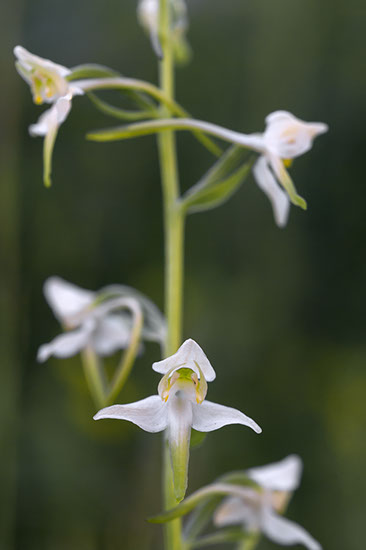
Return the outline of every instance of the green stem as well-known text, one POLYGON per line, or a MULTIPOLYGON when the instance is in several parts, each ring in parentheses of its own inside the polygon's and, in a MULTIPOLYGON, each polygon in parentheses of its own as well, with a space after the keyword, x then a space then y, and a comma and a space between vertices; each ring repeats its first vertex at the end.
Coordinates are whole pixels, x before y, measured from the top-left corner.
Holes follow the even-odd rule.
POLYGON ((85 377, 94 402, 97 407, 100 408, 104 407, 106 398, 104 374, 100 365, 99 360, 93 349, 89 346, 82 351, 82 360, 85 377))
MULTIPOLYGON (((169 355, 175 352, 181 343, 182 292, 183 278, 184 217, 180 210, 178 203, 180 196, 178 170, 177 163, 175 134, 171 131, 164 131, 158 137, 158 142, 161 174, 164 208, 165 254, 166 273, 165 284, 165 305, 168 329, 165 354, 169 355)), ((160 24, 161 34, 160 39, 164 55, 163 59, 160 64, 160 80, 161 88, 165 96, 174 102, 174 67, 173 54, 170 36, 170 0, 160 0, 160 24)), ((170 117, 169 110, 163 107, 161 116, 170 117)))
POLYGON ((237 546, 237 550, 254 550, 254 549, 257 545, 259 541, 260 536, 258 532, 254 532, 256 533, 251 533, 249 534, 239 542, 237 546))
MULTIPOLYGON (((164 208, 165 256, 165 310, 168 328, 165 349, 165 356, 175 353, 181 343, 182 321, 183 254, 184 236, 184 216, 177 206, 180 193, 176 153, 176 145, 174 132, 166 131, 158 135, 158 145, 162 185, 164 208)), ((170 0, 160 0, 159 36, 163 54, 163 58, 159 65, 159 79, 162 92, 170 101, 174 103, 174 57, 171 40, 170 29, 170 0)), ((163 465, 164 501, 165 510, 177 504, 174 494, 173 479, 169 448, 166 440, 164 440, 164 461, 163 465)), ((165 524, 165 550, 183 550, 181 526, 181 520, 178 519, 165 524)), ((161 114, 165 117, 171 117, 168 107, 164 106, 161 114)))
POLYGON ((112 382, 110 392, 106 400, 107 404, 111 404, 121 391, 130 373, 138 352, 143 324, 143 315, 140 307, 135 307, 132 301, 130 308, 134 317, 129 346, 123 354, 121 362, 117 369, 112 382))

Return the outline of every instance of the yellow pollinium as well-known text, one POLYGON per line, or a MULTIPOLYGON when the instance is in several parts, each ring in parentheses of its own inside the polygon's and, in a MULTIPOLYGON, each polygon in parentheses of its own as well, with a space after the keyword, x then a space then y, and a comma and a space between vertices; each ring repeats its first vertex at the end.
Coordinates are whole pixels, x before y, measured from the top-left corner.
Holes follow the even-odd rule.
POLYGON ((167 402, 170 392, 172 387, 179 378, 179 374, 176 370, 170 378, 168 373, 164 375, 159 384, 158 388, 158 392, 161 397, 163 401, 167 402))
POLYGON ((177 370, 171 375, 168 373, 164 375, 159 384, 158 391, 163 401, 167 402, 171 390, 175 384, 179 384, 179 388, 183 390, 186 388, 187 390, 191 390, 193 385, 195 392, 196 402, 199 404, 204 400, 207 392, 207 384, 203 374, 198 365, 197 364, 200 374, 200 379, 195 371, 189 368, 181 368, 177 370))

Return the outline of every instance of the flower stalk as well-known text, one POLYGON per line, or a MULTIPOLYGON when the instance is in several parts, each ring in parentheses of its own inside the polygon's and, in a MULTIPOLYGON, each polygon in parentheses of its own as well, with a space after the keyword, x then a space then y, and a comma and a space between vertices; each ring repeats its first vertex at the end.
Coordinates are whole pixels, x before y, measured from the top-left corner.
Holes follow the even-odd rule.
MULTIPOLYGON (((176 149, 176 141, 174 131, 167 130, 158 136, 158 145, 164 208, 165 258, 165 312, 167 320, 167 336, 165 346, 165 356, 173 354, 178 348, 181 342, 182 334, 183 279, 184 215, 177 206, 180 193, 176 149)), ((171 37, 171 12, 170 0, 160 0, 159 7, 159 37, 163 56, 159 63, 159 83, 162 91, 169 101, 174 101, 174 56, 171 37)), ((171 465, 169 449, 165 437, 164 444, 163 478, 164 488, 163 492, 165 509, 169 509, 177 502, 174 492, 173 474, 171 465)), ((181 520, 177 519, 166 524, 164 528, 164 538, 166 550, 182 550, 182 535, 181 520)), ((162 116, 169 118, 171 114, 166 106, 161 108, 162 116)))

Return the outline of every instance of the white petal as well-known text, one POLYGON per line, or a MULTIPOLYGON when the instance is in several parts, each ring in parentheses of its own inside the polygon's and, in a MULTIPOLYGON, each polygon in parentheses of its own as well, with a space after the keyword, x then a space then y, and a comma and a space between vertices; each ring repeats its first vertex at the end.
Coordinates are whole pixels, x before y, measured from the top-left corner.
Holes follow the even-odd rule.
POLYGON ((153 364, 153 370, 164 375, 172 369, 176 370, 182 367, 190 368, 196 372, 200 376, 196 364, 198 364, 206 380, 209 382, 215 380, 216 374, 207 357, 199 345, 193 339, 187 339, 182 345, 175 354, 163 360, 153 364))
POLYGON ((263 432, 256 422, 243 413, 236 409, 207 401, 204 401, 200 404, 195 404, 193 408, 193 422, 192 427, 198 431, 207 432, 216 430, 226 425, 239 424, 251 427, 257 434, 263 432))
POLYGON ((106 356, 111 354, 120 349, 124 349, 128 347, 131 334, 131 321, 120 315, 110 315, 98 321, 97 327, 92 336, 92 345, 98 355, 106 356))
POLYGON ((230 525, 238 525, 236 524, 244 525, 249 530, 259 529, 260 518, 258 506, 252 505, 248 502, 245 502, 242 498, 236 497, 229 497, 222 502, 217 508, 214 514, 213 519, 214 524, 219 527, 230 525))
POLYGON ((84 328, 73 331, 67 332, 58 336, 49 343, 41 346, 38 351, 37 358, 38 361, 43 362, 53 355, 60 358, 65 358, 73 356, 86 346, 89 340, 90 331, 84 328))
POLYGON ((57 131, 57 112, 54 106, 44 111, 36 123, 29 126, 29 132, 32 137, 38 136, 45 136, 52 131, 57 131))
POLYGON ((147 432, 154 433, 162 431, 167 427, 167 406, 161 399, 159 396, 154 395, 136 402, 124 405, 115 405, 102 409, 94 416, 94 420, 105 419, 105 418, 126 420, 135 424, 147 432))
POLYGON ((281 227, 285 226, 287 222, 289 212, 290 202, 286 193, 281 189, 276 180, 269 167, 265 156, 260 156, 253 168, 253 173, 257 183, 260 188, 268 197, 271 202, 276 224, 281 227))
POLYGON ((61 123, 65 120, 71 108, 71 96, 72 95, 58 98, 51 108, 42 113, 37 122, 29 127, 29 131, 32 136, 45 136, 56 131, 61 123))
POLYGON ((321 550, 321 545, 301 526, 277 514, 269 508, 265 508, 262 512, 262 516, 261 529, 266 536, 276 543, 284 545, 301 544, 308 548, 310 550, 321 550))
POLYGON ((52 310, 57 319, 64 323, 68 323, 70 319, 78 315, 92 304, 95 298, 95 293, 80 288, 58 277, 54 276, 47 279, 44 285, 44 295, 52 310))
POLYGON ((254 481, 263 487, 267 489, 278 491, 294 491, 299 486, 302 472, 302 461, 300 457, 296 455, 290 455, 281 461, 264 466, 250 469, 245 473, 254 481))

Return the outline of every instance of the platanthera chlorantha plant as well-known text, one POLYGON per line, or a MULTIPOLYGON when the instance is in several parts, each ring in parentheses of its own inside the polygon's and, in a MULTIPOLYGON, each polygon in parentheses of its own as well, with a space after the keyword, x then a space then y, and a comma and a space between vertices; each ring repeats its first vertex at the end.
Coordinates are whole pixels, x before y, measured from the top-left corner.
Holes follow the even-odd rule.
POLYGON ((174 64, 188 61, 190 50, 186 37, 188 26, 187 7, 184 0, 140 0, 137 7, 138 19, 148 36, 158 60, 159 85, 125 76, 112 69, 94 64, 81 65, 70 69, 35 55, 20 46, 14 48, 17 71, 30 86, 35 104, 47 103, 49 107, 29 129, 31 134, 44 137, 44 184, 49 187, 51 180, 53 147, 60 127, 66 119, 77 96, 87 97, 99 111, 125 124, 90 132, 88 138, 95 141, 115 141, 153 134, 157 137, 163 195, 165 242, 165 317, 146 296, 131 288, 121 285, 107 286, 96 292, 82 289, 57 277, 48 278, 44 287, 45 296, 64 332, 39 348, 38 359, 43 362, 51 356, 65 359, 80 352, 88 385, 98 412, 94 419, 115 418, 129 421, 149 432, 164 432, 163 490, 165 512, 152 521, 164 522, 165 550, 186 550, 216 544, 235 544, 239 550, 254 550, 262 534, 278 544, 302 544, 310 550, 317 550, 321 547, 302 527, 282 517, 292 492, 298 486, 302 463, 296 455, 270 466, 227 474, 186 498, 191 430, 210 432, 230 424, 241 424, 261 432, 256 422, 238 410, 206 400, 207 384, 215 379, 216 374, 202 349, 193 339, 182 341, 184 223, 188 214, 214 209, 232 197, 252 171, 256 182, 270 200, 276 224, 283 228, 287 223, 290 203, 306 210, 306 202, 297 192, 288 170, 292 161, 312 148, 315 137, 327 131, 327 125, 319 122, 305 122, 287 111, 279 110, 267 115, 263 132, 247 134, 194 118, 174 98, 174 64), (137 355, 142 353, 146 341, 159 342, 163 357, 153 364, 153 369, 162 375, 156 394, 129 404, 114 404, 131 373, 137 355), (182 195, 179 183, 175 133, 182 130, 187 131, 213 155, 212 167, 182 195), (118 353, 122 354, 112 377, 106 375, 104 357, 118 353), (114 90, 127 104, 122 108, 103 99, 103 90, 114 90), (218 530, 211 534, 203 533, 210 519, 218 530), (190 516, 182 531, 182 516, 189 512, 190 516))

